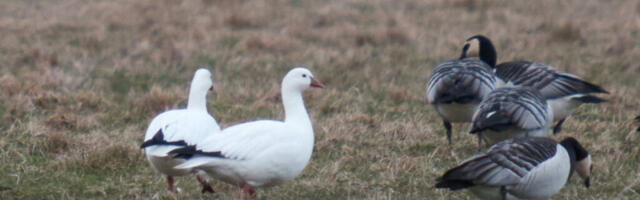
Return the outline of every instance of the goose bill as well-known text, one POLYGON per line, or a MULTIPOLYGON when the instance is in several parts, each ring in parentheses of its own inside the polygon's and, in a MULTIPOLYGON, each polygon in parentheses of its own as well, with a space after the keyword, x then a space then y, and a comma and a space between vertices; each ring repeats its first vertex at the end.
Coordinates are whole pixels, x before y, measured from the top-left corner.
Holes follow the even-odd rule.
POLYGON ((591 155, 588 155, 587 157, 582 160, 577 162, 576 170, 581 177, 582 178, 584 179, 584 183, 587 188, 590 186, 590 177, 592 168, 592 164, 591 155))
POLYGON ((320 88, 324 88, 324 85, 320 82, 313 78, 311 78, 311 82, 310 86, 313 87, 320 88))

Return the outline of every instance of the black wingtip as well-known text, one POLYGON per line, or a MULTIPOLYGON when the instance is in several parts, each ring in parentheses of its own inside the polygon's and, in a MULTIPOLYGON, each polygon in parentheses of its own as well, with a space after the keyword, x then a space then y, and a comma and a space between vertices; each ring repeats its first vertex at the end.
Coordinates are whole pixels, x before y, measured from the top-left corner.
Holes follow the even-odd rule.
POLYGON ((221 158, 225 158, 220 151, 212 152, 205 152, 201 150, 198 150, 195 145, 188 145, 186 146, 181 148, 175 149, 169 152, 169 155, 171 155, 175 158, 178 158, 189 159, 194 156, 198 155, 201 156, 214 157, 221 158))
POLYGON ((162 143, 163 141, 166 142, 164 139, 164 136, 162 130, 158 130, 154 136, 149 140, 143 142, 140 147, 142 149, 147 147, 150 146, 162 143))
POLYGON ((195 145, 188 145, 186 146, 181 148, 175 149, 169 152, 168 154, 173 156, 175 158, 181 158, 188 159, 195 155, 197 152, 195 145))
POLYGON ((183 140, 182 140, 171 142, 165 140, 164 137, 162 130, 159 130, 154 136, 153 138, 142 143, 140 147, 142 149, 150 146, 157 145, 168 145, 183 146, 187 146, 186 142, 183 140))
POLYGON ((472 128, 469 132, 469 134, 475 134, 483 131, 484 129, 476 127, 472 128))
POLYGON ((558 74, 558 78, 568 80, 574 84, 580 85, 582 89, 579 89, 580 92, 585 93, 598 93, 609 94, 609 92, 600 86, 594 84, 586 81, 580 78, 575 77, 570 75, 562 74, 558 74))
POLYGON ((606 100, 595 96, 589 95, 585 95, 585 96, 573 98, 571 99, 584 103, 591 103, 596 104, 600 103, 609 102, 606 100))

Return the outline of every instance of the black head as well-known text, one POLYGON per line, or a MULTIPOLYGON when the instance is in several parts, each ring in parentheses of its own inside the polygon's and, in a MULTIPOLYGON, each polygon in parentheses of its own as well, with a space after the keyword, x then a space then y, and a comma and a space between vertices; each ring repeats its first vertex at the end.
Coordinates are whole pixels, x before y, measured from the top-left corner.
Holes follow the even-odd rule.
POLYGON ((469 49, 470 45, 469 43, 465 43, 465 44, 462 51, 460 56, 459 59, 461 60, 466 58, 467 56, 467 52, 469 49))
POLYGON ((572 137, 568 137, 560 142, 560 143, 568 152, 572 160, 571 163, 572 165, 571 168, 573 172, 574 168, 580 176, 584 181, 585 186, 588 187, 590 186, 590 175, 593 168, 591 157, 590 155, 584 148, 576 139, 572 137))
POLYGON ((482 35, 476 35, 471 37, 466 40, 466 44, 470 44, 470 47, 462 51, 465 56, 474 56, 476 50, 477 48, 479 58, 485 62, 492 67, 496 67, 497 58, 497 54, 493 45, 490 39, 482 35), (474 41, 478 42, 474 44, 474 41), (468 51, 466 53, 464 51, 468 51))

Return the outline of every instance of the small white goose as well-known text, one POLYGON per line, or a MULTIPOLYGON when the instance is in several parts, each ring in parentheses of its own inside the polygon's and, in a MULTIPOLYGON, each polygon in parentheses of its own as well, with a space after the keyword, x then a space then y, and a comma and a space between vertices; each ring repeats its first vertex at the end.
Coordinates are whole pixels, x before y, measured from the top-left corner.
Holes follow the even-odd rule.
POLYGON ((287 73, 282 82, 281 91, 285 114, 285 121, 263 120, 243 123, 224 129, 222 133, 211 135, 205 140, 194 146, 190 146, 172 151, 171 154, 189 159, 184 163, 176 167, 180 169, 202 169, 215 178, 243 188, 243 193, 255 197, 255 187, 273 186, 294 179, 305 167, 309 161, 313 150, 314 136, 312 124, 303 102, 302 92, 310 87, 323 88, 322 84, 313 78, 312 72, 305 68, 299 67, 291 70, 287 73))
POLYGON ((465 54, 470 45, 466 45, 463 50, 460 58, 456 60, 449 60, 441 63, 434 69, 426 87, 426 96, 427 102, 433 106, 442 119, 445 128, 448 141, 451 145, 451 122, 471 122, 474 113, 478 105, 484 97, 493 90, 496 80, 491 67, 481 60, 465 60, 465 54))
POLYGON ((554 121, 558 121, 554 127, 553 131, 554 135, 561 131, 561 127, 566 118, 572 113, 581 105, 587 103, 591 103, 595 104, 605 102, 605 100, 593 95, 599 93, 609 93, 601 87, 588 82, 579 77, 569 73, 558 71, 553 67, 535 62, 525 61, 518 61, 506 62, 496 65, 497 57, 492 42, 486 37, 481 35, 477 35, 467 39, 467 45, 470 45, 466 52, 467 56, 479 56, 481 60, 485 61, 491 66, 495 68, 495 72, 498 77, 500 82, 532 87, 538 89, 544 98, 546 98, 554 111, 554 121))
POLYGON ((532 137, 520 137, 503 141, 493 146, 485 153, 480 153, 469 158, 456 167, 449 170, 441 177, 437 179, 436 188, 446 188, 453 191, 468 188, 474 194, 482 199, 546 199, 557 193, 565 185, 575 169, 583 180, 586 187, 590 186, 590 176, 592 168, 591 156, 575 138, 567 138, 558 143, 548 138, 532 137))
POLYGON ((470 133, 477 134, 490 145, 512 137, 530 136, 545 137, 547 134, 552 124, 553 112, 550 106, 537 90, 529 87, 525 87, 515 86, 517 87, 504 86, 493 91, 482 101, 473 117, 472 126, 470 133))
MULTIPOLYGON (((146 157, 153 168, 167 176, 168 190, 174 192, 174 176, 183 176, 192 172, 188 169, 177 169, 174 167, 184 162, 183 158, 174 158, 167 154, 171 151, 197 142, 212 134, 220 132, 220 128, 216 121, 208 112, 206 106, 206 96, 208 91, 213 89, 211 77, 211 73, 206 69, 199 69, 196 72, 191 83, 187 105, 186 109, 173 110, 164 112, 155 117, 151 122, 145 134, 144 142, 141 146, 145 151, 146 157)), ((203 187, 202 192, 214 192, 207 181, 197 174, 196 177, 203 187)))

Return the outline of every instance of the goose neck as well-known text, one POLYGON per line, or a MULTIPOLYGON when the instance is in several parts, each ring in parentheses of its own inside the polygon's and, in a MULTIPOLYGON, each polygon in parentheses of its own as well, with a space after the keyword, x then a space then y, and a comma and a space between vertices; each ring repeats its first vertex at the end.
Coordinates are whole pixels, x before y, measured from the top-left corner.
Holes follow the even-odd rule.
POLYGON ((295 122, 298 123, 310 124, 309 117, 304 104, 301 91, 296 90, 292 88, 282 87, 282 98, 285 114, 285 123, 295 122))
POLYGON ((497 54, 495 49, 494 46, 491 41, 485 38, 481 38, 480 40, 479 38, 479 43, 480 47, 479 54, 480 59, 487 63, 487 64, 493 68, 495 68, 497 61, 497 54))
POLYGON ((205 90, 203 91, 191 89, 189 95, 188 99, 187 108, 189 110, 202 110, 207 111, 206 102, 206 97, 207 91, 205 90))
POLYGON ((571 177, 576 167, 576 163, 577 157, 575 148, 574 144, 569 141, 565 140, 560 143, 563 148, 565 148, 565 149, 569 155, 570 169, 569 178, 571 177))

